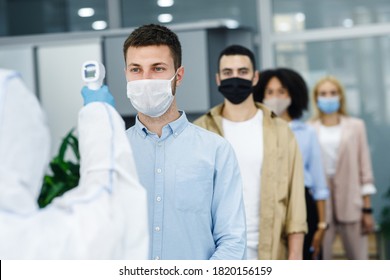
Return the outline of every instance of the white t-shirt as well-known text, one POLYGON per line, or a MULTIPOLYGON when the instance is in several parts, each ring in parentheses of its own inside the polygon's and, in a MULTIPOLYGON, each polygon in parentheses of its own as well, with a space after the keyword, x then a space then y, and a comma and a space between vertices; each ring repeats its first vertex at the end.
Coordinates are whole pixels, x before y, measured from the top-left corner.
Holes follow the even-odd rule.
POLYGON ((237 157, 243 182, 243 195, 246 213, 247 235, 247 259, 258 259, 259 222, 260 194, 261 171, 263 159, 263 112, 259 109, 255 116, 249 120, 241 122, 233 122, 226 119, 222 121, 224 136, 231 144, 237 157))
POLYGON ((331 126, 325 126, 321 125, 319 133, 319 141, 322 149, 324 164, 325 162, 325 172, 327 176, 334 176, 336 172, 336 168, 338 157, 338 152, 340 144, 341 136, 341 125, 331 126))

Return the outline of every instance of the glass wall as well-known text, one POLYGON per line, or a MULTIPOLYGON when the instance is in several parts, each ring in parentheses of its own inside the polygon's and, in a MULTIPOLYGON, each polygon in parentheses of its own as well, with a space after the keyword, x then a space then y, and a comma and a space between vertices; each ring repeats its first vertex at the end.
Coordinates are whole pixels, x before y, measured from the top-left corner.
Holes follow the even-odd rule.
POLYGON ((366 25, 378 23, 390 23, 390 4, 388 0, 330 0, 324 1, 302 0, 272 0, 273 16, 273 30, 277 33, 292 32, 311 29, 337 27, 343 27, 348 28, 359 25, 366 25))
POLYGON ((309 85, 313 85, 319 77, 329 74, 336 76, 342 81, 347 91, 348 108, 350 113, 354 115, 368 114, 372 117, 374 122, 385 122, 388 126, 390 123, 390 104, 390 82, 388 78, 390 74, 390 36, 381 36, 356 39, 306 43, 284 43, 276 44, 276 65, 293 68, 301 72, 306 78, 309 85))

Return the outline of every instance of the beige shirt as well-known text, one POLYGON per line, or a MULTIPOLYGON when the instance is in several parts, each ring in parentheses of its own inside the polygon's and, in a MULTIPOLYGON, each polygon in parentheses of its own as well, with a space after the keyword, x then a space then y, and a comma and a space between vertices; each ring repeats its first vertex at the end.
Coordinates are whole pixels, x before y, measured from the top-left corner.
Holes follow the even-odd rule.
MULTIPOLYGON (((304 183, 303 166, 300 152, 294 135, 287 123, 279 118, 260 103, 256 103, 256 106, 263 111, 263 132, 264 154, 261 176, 260 213, 259 244, 259 259, 287 259, 288 255, 287 246, 287 234, 307 232, 306 214, 304 188, 304 183)), ((222 115, 223 103, 211 109, 207 114, 205 114, 193 123, 211 131, 223 136, 222 121, 222 115)))

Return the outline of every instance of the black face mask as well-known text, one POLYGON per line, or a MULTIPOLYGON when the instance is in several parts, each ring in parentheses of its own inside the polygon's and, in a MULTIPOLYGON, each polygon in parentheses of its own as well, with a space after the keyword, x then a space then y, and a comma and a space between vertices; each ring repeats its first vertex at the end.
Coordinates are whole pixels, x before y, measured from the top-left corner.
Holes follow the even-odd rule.
POLYGON ((231 78, 223 80, 222 80, 220 85, 217 89, 222 93, 224 97, 234 104, 239 104, 246 100, 251 93, 252 91, 252 82, 253 81, 240 78, 231 78))

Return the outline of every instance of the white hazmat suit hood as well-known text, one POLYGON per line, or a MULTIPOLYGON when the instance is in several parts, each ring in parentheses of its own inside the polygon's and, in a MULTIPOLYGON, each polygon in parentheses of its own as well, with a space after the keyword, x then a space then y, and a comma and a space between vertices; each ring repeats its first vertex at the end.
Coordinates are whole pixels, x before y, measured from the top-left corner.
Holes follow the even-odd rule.
POLYGON ((36 210, 38 206, 36 202, 41 189, 43 176, 49 162, 50 144, 50 136, 45 116, 36 98, 32 92, 27 89, 17 72, 0 69, 0 194, 0 208, 7 211, 25 214, 36 210))

